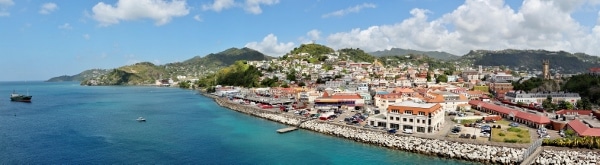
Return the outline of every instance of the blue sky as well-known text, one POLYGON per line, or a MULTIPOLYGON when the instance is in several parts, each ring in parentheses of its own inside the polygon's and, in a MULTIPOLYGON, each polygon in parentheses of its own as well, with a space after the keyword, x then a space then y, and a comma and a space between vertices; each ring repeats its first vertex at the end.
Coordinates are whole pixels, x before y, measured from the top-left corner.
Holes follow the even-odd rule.
POLYGON ((571 52, 583 52, 593 55, 600 55, 600 28, 598 24, 599 0, 546 1, 542 0, 508 1, 496 0, 468 0, 464 1, 432 0, 365 1, 361 0, 207 0, 130 0, 80 1, 66 0, 30 1, 0 0, 0 77, 0 81, 31 80, 45 80, 55 76, 76 74, 86 69, 97 68, 108 69, 143 61, 159 64, 181 61, 194 57, 219 52, 232 47, 250 47, 272 56, 280 56, 303 43, 314 41, 337 49, 350 47, 373 51, 395 48, 444 51, 459 55, 474 49, 534 49, 563 50, 571 52))

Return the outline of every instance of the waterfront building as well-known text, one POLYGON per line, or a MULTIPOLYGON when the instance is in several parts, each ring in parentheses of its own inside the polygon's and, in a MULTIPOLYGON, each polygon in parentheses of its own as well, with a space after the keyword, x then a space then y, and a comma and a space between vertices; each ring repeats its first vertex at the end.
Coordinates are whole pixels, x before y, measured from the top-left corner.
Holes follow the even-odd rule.
POLYGON ((494 115, 498 115, 509 120, 524 124, 530 127, 535 128, 543 128, 552 123, 549 118, 542 114, 536 114, 528 112, 517 110, 510 108, 502 106, 489 103, 479 100, 472 100, 468 102, 471 106, 471 108, 476 110, 494 115))
POLYGON ((600 137, 600 128, 592 128, 587 125, 583 122, 580 120, 576 119, 567 123, 566 129, 568 129, 573 130, 576 134, 578 136, 589 136, 600 137))
POLYGON ((343 93, 339 92, 335 93, 325 92, 321 97, 314 100, 315 108, 320 109, 326 109, 337 108, 346 107, 350 110, 355 109, 359 109, 363 107, 365 102, 364 100, 359 94, 355 93, 343 93))
POLYGON ((582 99, 578 93, 562 92, 544 92, 532 93, 528 93, 521 91, 511 91, 506 93, 504 99, 509 101, 513 103, 516 103, 520 102, 524 104, 540 104, 545 100, 546 100, 548 96, 552 97, 552 102, 554 103, 558 103, 562 101, 566 101, 570 103, 575 106, 578 103, 576 102, 582 99))
MULTIPOLYGON (((444 111, 441 105, 436 103, 429 103, 410 101, 402 101, 404 102, 397 103, 393 105, 388 106, 387 111, 384 115, 386 119, 385 123, 387 128, 392 128, 404 130, 412 130, 413 132, 426 133, 434 133, 440 130, 445 122, 444 117, 444 111)), ((381 122, 375 118, 374 122, 376 121, 381 122)))

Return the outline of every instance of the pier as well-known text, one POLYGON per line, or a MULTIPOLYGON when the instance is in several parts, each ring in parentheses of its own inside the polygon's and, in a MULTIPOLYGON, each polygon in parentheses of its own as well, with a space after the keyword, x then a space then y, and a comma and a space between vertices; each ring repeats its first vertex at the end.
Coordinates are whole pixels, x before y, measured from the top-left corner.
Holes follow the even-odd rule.
POLYGON ((297 130, 299 128, 295 127, 289 127, 285 128, 279 129, 276 131, 279 133, 285 133, 297 130))

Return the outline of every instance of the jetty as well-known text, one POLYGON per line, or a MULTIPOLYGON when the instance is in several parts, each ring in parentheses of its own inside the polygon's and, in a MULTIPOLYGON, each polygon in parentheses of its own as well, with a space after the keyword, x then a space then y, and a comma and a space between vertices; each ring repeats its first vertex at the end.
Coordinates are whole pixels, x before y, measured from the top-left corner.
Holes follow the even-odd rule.
POLYGON ((279 133, 285 133, 293 131, 298 129, 298 127, 289 127, 285 128, 279 129, 276 131, 279 133))

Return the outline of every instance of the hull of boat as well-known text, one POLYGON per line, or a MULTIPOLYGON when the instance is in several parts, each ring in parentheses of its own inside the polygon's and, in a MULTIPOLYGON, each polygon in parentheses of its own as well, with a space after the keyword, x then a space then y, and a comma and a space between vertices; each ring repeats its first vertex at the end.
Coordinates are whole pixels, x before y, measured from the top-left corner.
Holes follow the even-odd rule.
POLYGON ((20 102, 31 102, 31 100, 32 96, 17 96, 15 97, 11 97, 11 101, 20 102))

